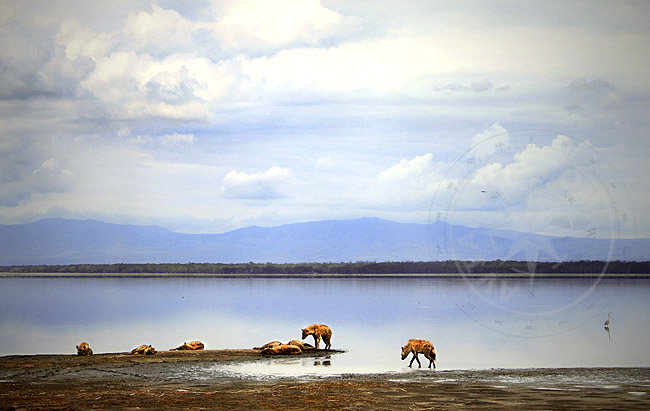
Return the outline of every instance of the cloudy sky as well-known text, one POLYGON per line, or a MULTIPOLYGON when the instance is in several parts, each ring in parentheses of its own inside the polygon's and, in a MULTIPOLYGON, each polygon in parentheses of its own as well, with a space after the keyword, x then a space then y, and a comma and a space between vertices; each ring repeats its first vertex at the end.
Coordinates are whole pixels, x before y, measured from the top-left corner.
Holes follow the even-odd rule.
POLYGON ((0 1, 0 224, 26 223, 47 217, 90 218, 116 223, 157 224, 179 232, 216 233, 250 225, 270 226, 301 221, 370 217, 425 223, 439 217, 460 224, 553 232, 553 227, 587 235, 650 236, 650 25, 650 3, 639 1, 370 1, 308 0, 100 1, 76 0, 0 1), (530 135, 529 129, 548 131, 530 135))

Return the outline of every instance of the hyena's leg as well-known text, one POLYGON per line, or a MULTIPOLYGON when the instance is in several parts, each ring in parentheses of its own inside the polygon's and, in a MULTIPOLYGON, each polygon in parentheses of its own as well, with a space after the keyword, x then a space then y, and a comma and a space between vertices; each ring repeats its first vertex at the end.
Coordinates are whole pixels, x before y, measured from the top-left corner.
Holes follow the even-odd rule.
POLYGON ((433 358, 429 352, 426 356, 429 360, 430 362, 428 366, 428 368, 431 368, 432 364, 434 369, 435 367, 435 363, 433 358))
POLYGON ((315 349, 319 349, 319 345, 321 338, 319 335, 314 334, 315 345, 315 349))
POLYGON ((421 365, 420 361, 418 357, 418 353, 414 351, 413 353, 414 355, 409 365, 409 367, 411 367, 414 360, 418 362, 419 368, 421 368, 421 365))
POLYGON ((323 338, 323 340, 325 344, 325 349, 329 350, 331 347, 331 341, 330 343, 331 336, 329 335, 324 335, 323 338))

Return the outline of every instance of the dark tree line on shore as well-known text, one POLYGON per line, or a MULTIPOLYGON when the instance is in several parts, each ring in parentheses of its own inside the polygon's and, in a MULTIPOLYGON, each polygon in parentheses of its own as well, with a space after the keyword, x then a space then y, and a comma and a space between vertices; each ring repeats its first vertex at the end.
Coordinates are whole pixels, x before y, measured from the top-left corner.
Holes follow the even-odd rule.
POLYGON ((607 273, 616 274, 643 274, 650 273, 650 261, 633 262, 627 261, 575 261, 558 263, 550 262, 501 261, 449 261, 409 262, 352 262, 330 263, 302 263, 290 264, 258 263, 224 264, 220 263, 150 264, 91 264, 0 266, 0 272, 17 273, 29 273, 112 274, 178 274, 246 275, 283 274, 291 275, 304 274, 427 274, 489 273, 508 274, 516 274, 533 272, 540 273, 595 274, 607 273))

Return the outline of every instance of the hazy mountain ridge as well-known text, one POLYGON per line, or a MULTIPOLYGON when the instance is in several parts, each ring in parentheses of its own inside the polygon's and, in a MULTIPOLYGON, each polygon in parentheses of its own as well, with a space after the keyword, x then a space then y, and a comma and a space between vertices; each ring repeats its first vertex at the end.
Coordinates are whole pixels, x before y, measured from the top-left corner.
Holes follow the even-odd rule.
POLYGON ((451 228, 443 223, 436 223, 431 225, 393 222, 376 218, 363 218, 354 220, 332 220, 290 224, 274 227, 251 226, 220 234, 184 234, 171 231, 158 226, 142 226, 107 223, 91 220, 44 219, 33 223, 14 225, 0 225, 0 265, 77 264, 209 262, 213 263, 260 262, 288 263, 307 262, 388 261, 421 261, 455 259, 464 260, 494 260, 499 259, 553 261, 602 260, 647 260, 650 247, 650 239, 617 240, 613 255, 611 241, 604 239, 553 237, 507 231, 453 226, 453 241, 438 241, 446 236, 451 228), (445 249, 437 249, 437 244, 446 244, 445 249), (624 248, 625 256, 615 252, 624 248))

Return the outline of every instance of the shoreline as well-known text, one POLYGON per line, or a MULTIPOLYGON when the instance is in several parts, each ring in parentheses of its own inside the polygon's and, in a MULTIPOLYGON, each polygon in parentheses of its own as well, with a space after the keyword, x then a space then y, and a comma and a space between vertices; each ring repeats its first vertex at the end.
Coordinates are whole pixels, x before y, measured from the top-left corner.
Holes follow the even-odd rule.
POLYGON ((348 374, 308 377, 289 377, 263 376, 256 379, 234 374, 216 375, 204 374, 218 364, 235 367, 239 364, 270 361, 256 350, 248 349, 197 351, 163 351, 151 356, 138 356, 121 353, 96 354, 89 356, 65 355, 20 355, 0 357, 0 410, 45 409, 163 409, 296 410, 313 409, 388 410, 436 409, 449 410, 472 409, 567 409, 578 410, 599 408, 629 410, 650 408, 650 368, 510 369, 436 371, 421 369, 408 369, 403 372, 370 374, 348 374))
MULTIPOLYGON (((526 279, 532 276, 528 273, 423 273, 401 273, 389 274, 377 273, 369 274, 365 273, 319 274, 288 274, 284 273, 280 274, 271 273, 265 274, 224 274, 202 273, 188 273, 184 274, 174 273, 70 273, 66 272, 58 273, 24 273, 0 272, 0 278, 213 278, 236 279, 254 279, 258 278, 275 279, 326 279, 330 278, 339 279, 351 279, 364 278, 377 279, 384 278, 388 279, 395 278, 483 278, 526 279)), ((636 279, 650 279, 650 273, 603 273, 599 274, 587 273, 545 273, 535 272, 534 278, 572 279, 579 278, 636 279)))
MULTIPOLYGON (((80 355, 69 353, 19 354, 6 354, 0 355, 0 370, 5 370, 13 368, 25 368, 77 366, 82 367, 95 364, 130 363, 158 363, 163 362, 182 363, 186 362, 219 360, 226 361, 240 361, 279 358, 316 358, 333 354, 345 353, 345 350, 331 349, 307 350, 300 354, 286 355, 262 355, 260 349, 252 348, 223 348, 225 349, 183 350, 161 350, 152 355, 131 354, 127 351, 94 353, 90 355, 80 355)), ((577 367, 530 367, 508 368, 479 368, 434 370, 439 373, 454 372, 479 372, 555 370, 586 370, 597 369, 602 370, 631 369, 648 370, 648 382, 650 388, 650 366, 579 366, 577 367)), ((352 375, 374 375, 393 374, 397 372, 388 371, 375 373, 355 373, 352 375)))

